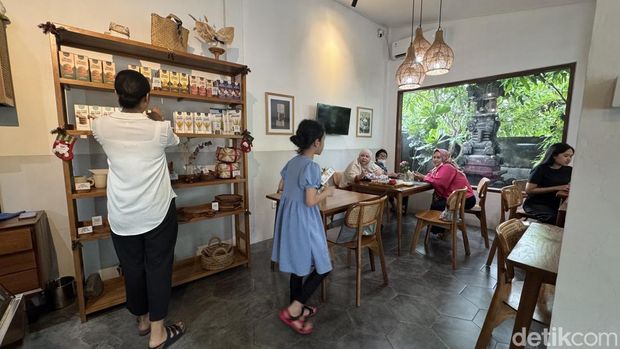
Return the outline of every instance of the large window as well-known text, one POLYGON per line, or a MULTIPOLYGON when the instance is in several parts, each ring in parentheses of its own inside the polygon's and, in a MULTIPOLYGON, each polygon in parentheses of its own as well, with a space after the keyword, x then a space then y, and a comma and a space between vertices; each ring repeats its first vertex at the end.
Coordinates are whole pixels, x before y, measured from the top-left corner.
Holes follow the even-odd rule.
POLYGON ((500 76, 400 92, 399 136, 397 142, 398 161, 405 160, 409 162, 412 169, 425 173, 433 167, 430 161, 434 148, 449 149, 473 186, 483 177, 490 177, 492 187, 500 187, 509 184, 515 179, 527 179, 531 168, 540 160, 549 144, 565 140, 567 128, 574 64, 500 76))

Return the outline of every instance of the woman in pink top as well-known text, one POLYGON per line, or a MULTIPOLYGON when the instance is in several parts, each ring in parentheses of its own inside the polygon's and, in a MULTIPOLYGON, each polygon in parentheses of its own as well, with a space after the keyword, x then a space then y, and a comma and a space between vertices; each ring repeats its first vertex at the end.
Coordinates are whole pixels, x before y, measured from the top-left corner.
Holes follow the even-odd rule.
POLYGON ((435 149, 432 159, 434 167, 426 176, 416 172, 415 177, 416 180, 422 180, 433 185, 434 189, 433 200, 431 205, 431 209, 441 211, 445 210, 447 198, 453 191, 466 187, 467 191, 465 205, 465 209, 469 209, 476 205, 476 199, 472 189, 465 175, 460 169, 452 160, 448 151, 443 149, 435 149))

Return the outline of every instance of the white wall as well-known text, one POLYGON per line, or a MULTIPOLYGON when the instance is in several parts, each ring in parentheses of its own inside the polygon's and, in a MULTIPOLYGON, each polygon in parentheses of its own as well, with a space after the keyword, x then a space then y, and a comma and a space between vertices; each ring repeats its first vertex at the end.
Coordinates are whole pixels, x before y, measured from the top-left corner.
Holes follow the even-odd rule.
POLYGON ((564 332, 614 332, 620 338, 620 308, 618 301, 620 282, 618 275, 618 254, 620 243, 617 217, 620 204, 620 190, 617 182, 620 177, 620 166, 616 152, 620 147, 620 112, 618 108, 610 109, 616 79, 620 71, 620 42, 617 35, 620 30, 620 2, 613 0, 597 0, 591 47, 589 52, 582 118, 580 123, 571 186, 571 193, 564 232, 552 322, 552 327, 562 327, 564 332))
MULTIPOLYGON (((534 10, 465 19, 456 21, 442 22, 447 43, 451 46, 455 54, 454 66, 447 75, 427 77, 423 85, 428 86, 544 67, 577 62, 567 140, 571 144, 575 145, 580 117, 588 50, 591 33, 594 10, 594 1, 563 6, 543 8, 534 10)), ((388 78, 386 86, 387 121, 384 138, 392 154, 396 143, 395 135, 397 108, 397 87, 393 77, 402 60, 388 62, 388 78)), ((499 195, 490 195, 487 204, 489 226, 494 227, 499 220, 499 195)), ((401 39, 410 35, 410 27, 402 27, 389 30, 389 42, 401 39)), ((422 25, 425 31, 436 30, 436 23, 422 25)), ((426 36, 427 41, 433 42, 434 36, 426 36)), ((422 207, 414 204, 414 209, 422 207)))
POLYGON ((265 92, 271 92, 295 96, 295 124, 306 118, 315 118, 315 110, 317 102, 348 107, 353 110, 348 136, 327 136, 324 154, 316 159, 321 165, 343 170, 361 148, 377 149, 384 146, 383 137, 385 124, 384 93, 387 46, 385 39, 377 38, 377 25, 354 12, 331 0, 314 1, 310 4, 303 0, 249 0, 244 2, 245 62, 252 70, 248 78, 248 109, 251 116, 249 126, 255 136, 255 151, 251 158, 251 186, 254 194, 251 198, 253 242, 273 237, 274 210, 265 195, 275 191, 279 178, 279 171, 294 154, 294 147, 287 136, 265 135, 265 92), (374 109, 373 138, 355 138, 355 116, 357 105, 374 109))

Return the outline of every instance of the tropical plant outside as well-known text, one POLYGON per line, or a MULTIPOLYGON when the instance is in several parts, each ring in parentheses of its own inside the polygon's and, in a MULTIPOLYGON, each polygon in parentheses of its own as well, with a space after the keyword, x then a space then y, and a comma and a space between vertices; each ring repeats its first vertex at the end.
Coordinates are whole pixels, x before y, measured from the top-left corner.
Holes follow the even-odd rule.
MULTIPOLYGON (((499 80, 504 93, 497 100, 497 112, 500 123, 497 137, 502 138, 527 137, 538 137, 537 154, 530 159, 531 167, 538 161, 550 144, 561 141, 563 136, 564 123, 567 118, 566 112, 570 74, 569 67, 530 75, 512 77, 499 80)), ((475 105, 469 98, 467 90, 468 84, 404 92, 401 113, 402 134, 407 140, 408 149, 404 149, 400 159, 411 161, 412 168, 423 171, 428 168, 433 149, 438 147, 448 149, 458 158, 461 146, 470 136, 467 126, 475 114, 475 105)))

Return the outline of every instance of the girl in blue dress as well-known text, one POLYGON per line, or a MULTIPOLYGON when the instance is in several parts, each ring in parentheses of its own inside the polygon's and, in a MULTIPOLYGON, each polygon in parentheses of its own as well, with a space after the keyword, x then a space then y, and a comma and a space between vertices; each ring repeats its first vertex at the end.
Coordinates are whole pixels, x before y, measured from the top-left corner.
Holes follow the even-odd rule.
POLYGON ((279 312, 280 319, 287 325, 300 334, 311 334, 313 327, 307 319, 315 314, 318 309, 306 305, 307 301, 327 275, 332 270, 324 228, 318 204, 327 197, 333 195, 333 188, 328 187, 321 191, 321 171, 319 165, 313 161, 314 155, 320 155, 324 146, 325 133, 322 125, 312 120, 302 120, 296 132, 290 139, 298 148, 297 155, 287 163, 281 172, 281 179, 278 190, 281 194, 281 198, 276 216, 272 254, 272 261, 279 263, 279 270, 290 274, 290 305, 279 312))

